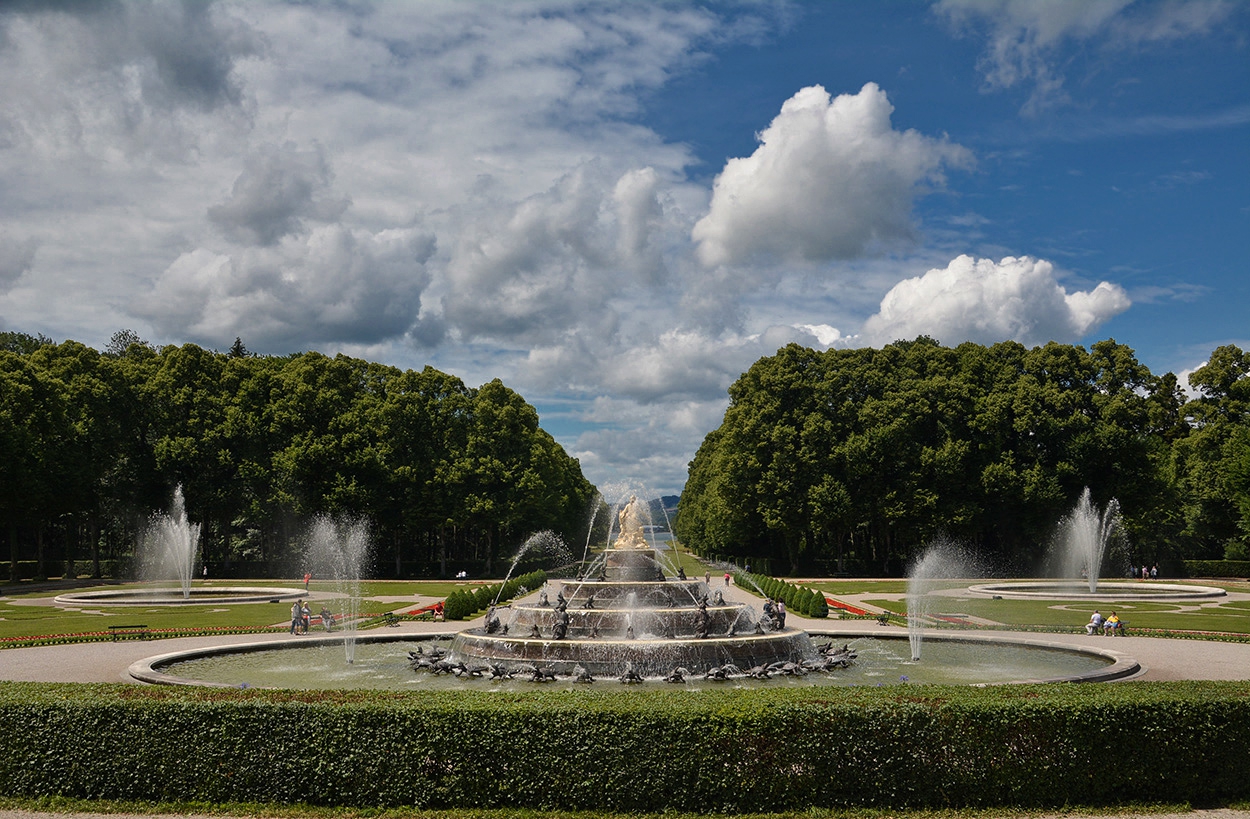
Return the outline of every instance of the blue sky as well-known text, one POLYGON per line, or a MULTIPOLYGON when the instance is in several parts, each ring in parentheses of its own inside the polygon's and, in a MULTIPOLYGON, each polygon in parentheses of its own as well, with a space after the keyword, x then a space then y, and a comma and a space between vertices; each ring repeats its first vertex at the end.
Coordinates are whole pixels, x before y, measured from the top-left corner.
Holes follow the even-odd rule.
POLYGON ((1089 343, 1109 336, 1132 347, 1155 373, 1192 371, 1219 344, 1250 346, 1250 4, 1218 0, 970 0, 796 3, 429 2, 315 5, 256 2, 7 4, 0 14, 0 327, 104 346, 114 331, 129 327, 156 344, 192 342, 224 351, 238 335, 254 351, 277 354, 317 348, 415 368, 430 364, 478 385, 498 376, 537 406, 543 422, 609 497, 630 489, 677 492, 695 449, 724 413, 727 387, 750 363, 792 341, 820 348, 878 345, 924 333, 945 342, 1089 343))

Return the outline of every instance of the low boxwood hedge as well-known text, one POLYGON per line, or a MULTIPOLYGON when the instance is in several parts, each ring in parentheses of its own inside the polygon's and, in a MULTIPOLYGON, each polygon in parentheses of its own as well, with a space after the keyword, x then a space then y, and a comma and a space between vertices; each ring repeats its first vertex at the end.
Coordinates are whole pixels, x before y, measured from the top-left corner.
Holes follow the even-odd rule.
POLYGON ((446 598, 444 617, 449 621, 467 619, 488 608, 491 603, 496 601, 505 602, 517 595, 526 593, 543 585, 547 580, 547 573, 541 569, 511 579, 503 583, 479 586, 471 590, 457 590, 446 598))
POLYGON ((1250 797, 1250 684, 1201 682, 1031 686, 720 690, 599 688, 571 691, 368 692, 223 690, 103 685, 0 683, 0 792, 11 795, 158 801, 250 802, 365 807, 506 807, 558 810, 743 812, 850 806, 984 806, 1047 807, 1151 802, 1221 803, 1250 797))

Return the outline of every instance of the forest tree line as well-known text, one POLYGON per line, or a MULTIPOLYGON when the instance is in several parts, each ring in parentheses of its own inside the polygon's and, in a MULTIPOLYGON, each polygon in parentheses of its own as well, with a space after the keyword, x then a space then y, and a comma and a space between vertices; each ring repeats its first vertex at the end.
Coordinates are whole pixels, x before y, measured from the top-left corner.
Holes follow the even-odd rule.
POLYGON ((252 356, 239 340, 226 354, 188 344, 157 349, 124 330, 101 352, 79 343, 13 332, 0 333, 0 525, 8 544, 10 577, 17 580, 19 563, 35 562, 35 576, 60 576, 67 564, 98 574, 102 562, 126 565, 152 513, 168 508, 176 485, 183 487, 188 518, 201 524, 201 560, 222 574, 246 570, 275 577, 300 571, 302 529, 319 513, 367 519, 374 544, 374 571, 380 576, 447 576, 459 568, 486 575, 506 570, 505 562, 531 533, 549 528, 574 543, 584 539, 595 488, 583 477, 579 464, 540 426, 535 409, 497 379, 475 389, 436 369, 404 370, 353 358, 308 352, 285 356, 252 356))
POLYGON ((1100 509, 1114 497, 1120 503, 1130 550, 1121 560, 1174 565, 1178 559, 1246 559, 1250 535, 1250 356, 1235 346, 1220 346, 1188 380, 1198 397, 1189 401, 1172 372, 1155 377, 1126 346, 1109 339, 1084 347, 1054 343, 1029 349, 1015 342, 949 348, 925 337, 876 348, 819 351, 792 344, 757 362, 730 387, 730 404, 719 427, 708 435, 691 463, 675 526, 682 543, 703 555, 771 565, 773 571, 899 575, 934 538, 949 538, 965 544, 1002 574, 1037 572, 1060 519, 1088 486, 1100 509))

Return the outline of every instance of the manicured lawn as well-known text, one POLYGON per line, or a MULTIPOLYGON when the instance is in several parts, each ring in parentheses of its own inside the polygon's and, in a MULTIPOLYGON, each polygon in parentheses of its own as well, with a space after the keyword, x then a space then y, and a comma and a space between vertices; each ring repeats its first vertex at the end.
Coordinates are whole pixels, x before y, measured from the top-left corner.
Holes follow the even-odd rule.
MULTIPOLYGON (((21 586, 3 586, 5 596, 0 598, 0 638, 105 632, 110 624, 145 624, 151 629, 260 629, 270 626, 285 628, 290 619, 291 601, 272 603, 243 603, 172 606, 114 606, 89 604, 66 609, 49 605, 20 605, 21 601, 56 596, 56 591, 23 591, 21 586)), ((391 599, 418 596, 441 599, 457 589, 478 584, 452 581, 366 581, 361 584, 361 612, 375 614, 403 608, 405 604, 391 599)), ((209 585, 302 589, 302 583, 267 580, 216 581, 209 585)), ((333 581, 313 581, 310 585, 311 592, 339 591, 333 581)), ((73 591, 109 590, 148 588, 139 584, 77 588, 73 591)), ((337 610, 334 601, 327 601, 331 610, 337 610)), ((314 615, 321 604, 313 600, 314 615)))
MULTIPOLYGON (((1245 601, 1229 602, 1176 601, 1166 602, 1117 601, 1102 603, 1079 601, 1020 600, 948 597, 939 597, 931 607, 931 613, 964 614, 986 619, 1003 625, 1025 627, 1070 628, 1083 627, 1096 607, 1105 615, 1114 609, 1130 627, 1187 631, 1216 631, 1250 635, 1250 608, 1245 601)), ((905 601, 895 597, 866 599, 868 604, 886 609, 901 615, 908 610, 905 601)))

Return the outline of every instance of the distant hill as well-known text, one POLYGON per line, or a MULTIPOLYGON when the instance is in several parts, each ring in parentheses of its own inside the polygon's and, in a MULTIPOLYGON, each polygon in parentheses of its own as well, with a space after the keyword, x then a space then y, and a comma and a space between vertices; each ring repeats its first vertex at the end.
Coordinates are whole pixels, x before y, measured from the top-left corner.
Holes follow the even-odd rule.
POLYGON ((680 495, 668 495, 649 501, 649 508, 652 524, 664 530, 668 530, 669 525, 676 515, 677 507, 680 495))

